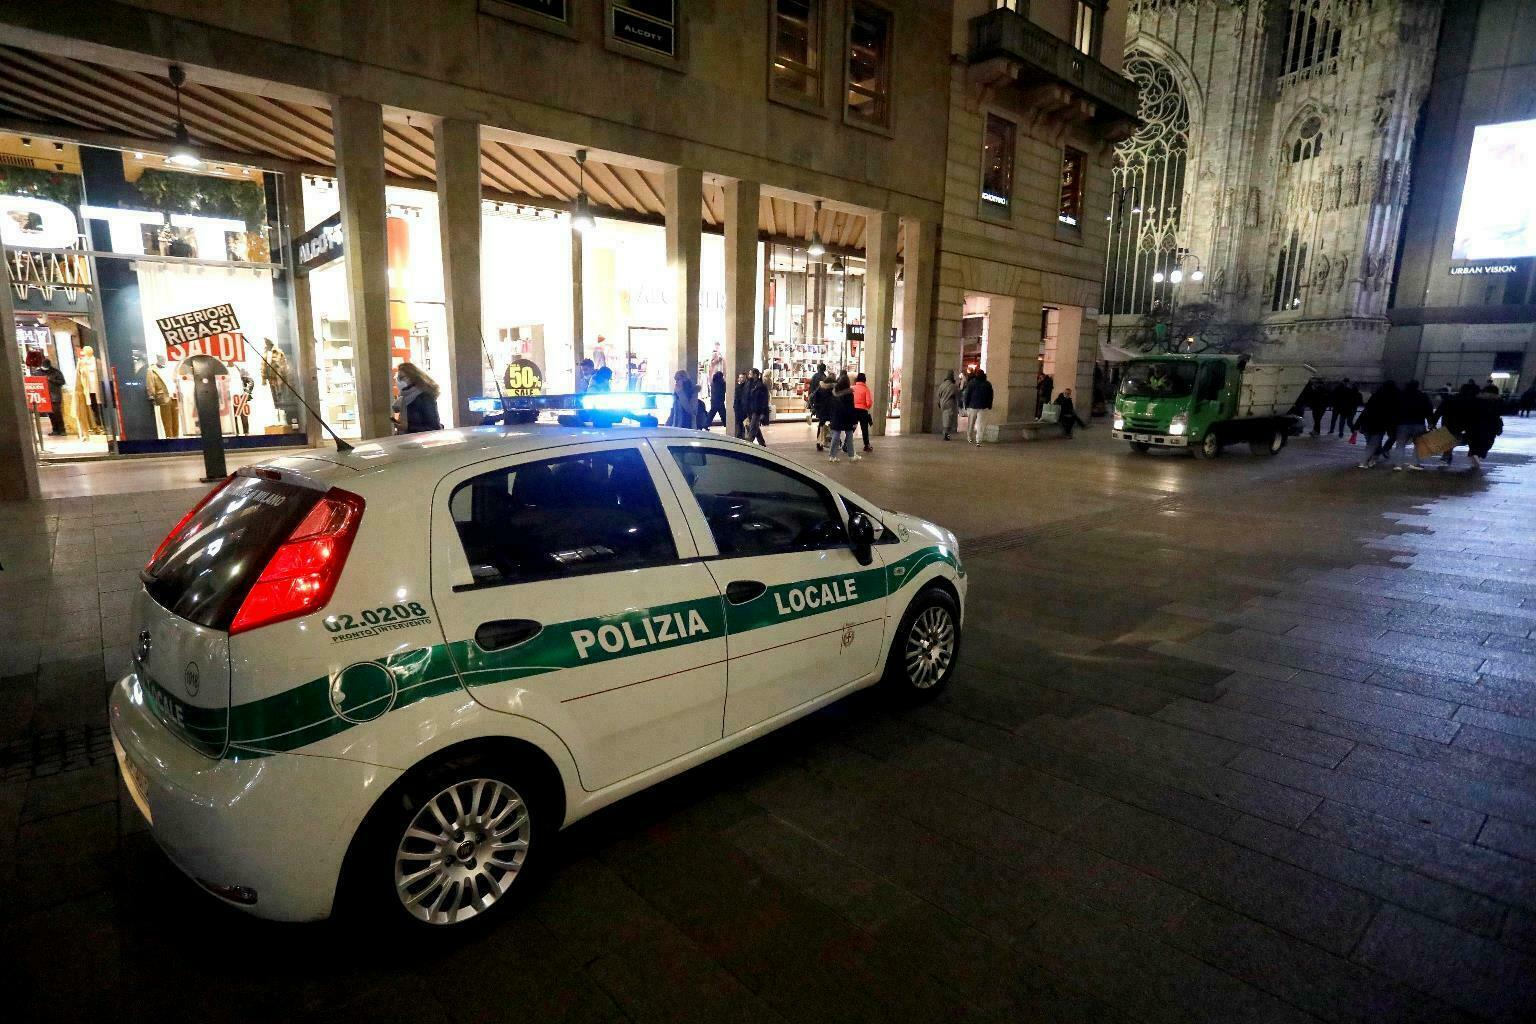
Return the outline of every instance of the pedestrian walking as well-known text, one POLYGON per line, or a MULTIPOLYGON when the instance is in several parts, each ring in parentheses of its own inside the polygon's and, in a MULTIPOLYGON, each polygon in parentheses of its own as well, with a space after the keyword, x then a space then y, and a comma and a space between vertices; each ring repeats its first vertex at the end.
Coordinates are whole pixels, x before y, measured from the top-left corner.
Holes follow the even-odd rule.
POLYGON ((873 451, 870 442, 870 433, 872 422, 873 394, 867 383, 866 373, 859 372, 855 377, 852 386, 856 414, 862 437, 862 450, 867 453, 873 451))
POLYGON ((1059 423, 1062 428, 1064 436, 1069 439, 1073 437, 1074 426, 1089 426, 1077 414, 1072 396, 1072 389, 1068 388, 1063 390, 1054 403, 1059 410, 1059 423))
POLYGON ((1308 382, 1297 401, 1297 405, 1307 410, 1311 415, 1313 427, 1311 433, 1312 438, 1321 434, 1322 417, 1330 404, 1330 395, 1319 380, 1314 379, 1308 382))
POLYGON ((766 440, 761 429, 769 420, 771 414, 769 392, 760 369, 754 367, 749 374, 746 387, 746 405, 748 413, 746 423, 746 440, 766 447, 766 440))
POLYGON ((829 376, 824 375, 817 383, 816 387, 809 397, 809 408, 812 421, 815 426, 816 448, 818 452, 823 452, 830 440, 830 423, 833 411, 833 398, 834 380, 829 376))
POLYGON ((1406 446, 1408 459, 1412 459, 1393 467, 1399 471, 1406 469, 1420 471, 1424 469, 1419 458, 1416 443, 1417 439, 1429 429, 1429 423, 1435 412, 1427 395, 1422 392, 1417 380, 1410 380, 1405 386, 1400 398, 1398 425, 1395 432, 1392 447, 1406 446))
POLYGON ((851 461, 860 461, 862 457, 853 451, 852 440, 854 432, 859 421, 854 400, 853 387, 845 371, 838 378, 832 390, 831 426, 829 462, 840 462, 839 451, 845 453, 851 461))
POLYGON ((1342 437, 1352 430, 1356 413, 1363 404, 1364 399, 1358 387, 1346 377, 1334 389, 1330 397, 1331 414, 1328 433, 1342 437))
POLYGON ((396 369, 396 385, 400 394, 392 404, 397 434, 405 434, 442 429, 437 406, 439 386, 412 362, 402 362, 396 369))
POLYGON ((1373 392, 1356 421, 1356 430, 1366 437, 1368 451, 1365 458, 1357 468, 1368 469, 1380 462, 1389 460, 1391 445, 1399 420, 1400 393, 1394 381, 1387 380, 1373 392))
POLYGON ((968 383, 962 396, 962 403, 968 416, 967 440, 978 446, 982 444, 984 424, 988 411, 992 408, 994 395, 992 385, 988 380, 985 371, 978 369, 968 383))
POLYGON ((710 403, 700 429, 709 429, 713 426, 717 416, 722 427, 728 427, 726 411, 726 383, 724 373, 716 370, 712 375, 710 381, 710 403))
POLYGON ((1502 433, 1503 425, 1501 413, 1502 396, 1496 387, 1490 384, 1473 396, 1469 396, 1468 409, 1468 420, 1465 430, 1472 470, 1480 470, 1482 459, 1486 458, 1497 437, 1502 433))
POLYGON ((1518 416, 1522 418, 1526 417, 1534 410, 1536 410, 1536 385, 1533 385, 1520 395, 1518 407, 1518 416))
POLYGON ((740 371, 737 376, 734 388, 734 410, 735 422, 732 426, 732 434, 738 438, 745 438, 746 434, 745 425, 749 415, 747 404, 748 383, 751 374, 747 371, 740 371))
POLYGON ((672 392, 672 407, 665 425, 687 429, 694 429, 696 424, 695 413, 698 400, 698 387, 687 371, 679 370, 674 375, 674 384, 672 392))
POLYGON ((827 371, 825 362, 817 364, 816 370, 811 376, 808 383, 807 396, 807 402, 814 396, 821 383, 824 381, 831 383, 833 380, 827 371))
POLYGON ((938 386, 936 396, 943 440, 948 441, 952 432, 956 430, 960 399, 960 390, 953 370, 949 370, 938 386))

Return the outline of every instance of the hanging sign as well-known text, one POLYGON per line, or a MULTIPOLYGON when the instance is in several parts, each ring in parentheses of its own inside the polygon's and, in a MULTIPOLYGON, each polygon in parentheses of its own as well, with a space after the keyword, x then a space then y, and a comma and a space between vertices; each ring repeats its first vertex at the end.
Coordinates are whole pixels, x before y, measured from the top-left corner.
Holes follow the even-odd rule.
POLYGON ((523 397, 542 394, 544 390, 544 381, 539 365, 531 360, 524 358, 518 358, 509 363, 506 373, 506 394, 510 396, 523 397))
POLYGON ((178 363, 194 355, 206 355, 215 357, 226 363, 246 361, 245 340, 232 305, 222 305, 157 319, 156 323, 166 343, 168 361, 178 363))
POLYGON ((611 30, 615 40, 669 57, 676 57, 676 12, 674 0, 610 0, 611 30))
POLYGON ((26 404, 34 413, 49 413, 54 412, 50 396, 47 376, 30 376, 23 377, 24 395, 26 404))
POLYGON ((292 262, 296 274, 305 274, 344 256, 344 242, 339 211, 292 241, 292 262))

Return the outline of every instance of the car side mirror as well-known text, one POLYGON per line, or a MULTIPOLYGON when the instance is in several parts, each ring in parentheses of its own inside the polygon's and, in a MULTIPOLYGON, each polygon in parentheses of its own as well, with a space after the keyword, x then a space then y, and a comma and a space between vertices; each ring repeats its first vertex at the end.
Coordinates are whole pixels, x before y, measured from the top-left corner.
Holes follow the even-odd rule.
POLYGON ((859 564, 867 566, 873 561, 872 546, 875 539, 875 531, 872 523, 864 513, 856 513, 850 518, 848 527, 849 545, 859 564))

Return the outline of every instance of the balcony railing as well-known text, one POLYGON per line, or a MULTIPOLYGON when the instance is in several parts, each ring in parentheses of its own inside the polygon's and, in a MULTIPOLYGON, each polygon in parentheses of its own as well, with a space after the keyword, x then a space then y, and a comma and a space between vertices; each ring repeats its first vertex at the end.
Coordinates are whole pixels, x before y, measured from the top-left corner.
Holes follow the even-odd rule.
POLYGON ((1137 87, 1133 82, 1079 51, 1068 42, 1050 33, 1019 12, 1000 7, 970 20, 969 63, 973 65, 995 59, 1007 60, 1021 65, 1020 81, 1053 81, 1066 84, 1120 116, 1135 118, 1137 111, 1137 87))

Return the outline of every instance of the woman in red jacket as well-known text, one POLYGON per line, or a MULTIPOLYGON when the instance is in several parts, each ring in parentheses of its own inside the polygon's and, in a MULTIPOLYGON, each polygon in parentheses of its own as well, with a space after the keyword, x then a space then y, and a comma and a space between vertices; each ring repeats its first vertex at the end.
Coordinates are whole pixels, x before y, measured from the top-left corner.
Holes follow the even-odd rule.
POLYGON ((861 432, 864 452, 871 452, 870 431, 872 420, 873 394, 867 383, 866 373, 858 373, 852 386, 852 390, 856 416, 861 432))

